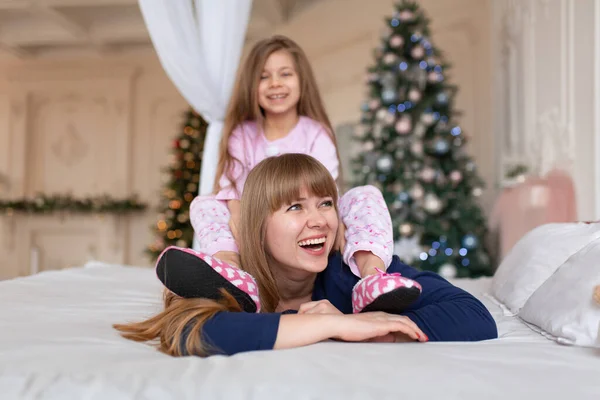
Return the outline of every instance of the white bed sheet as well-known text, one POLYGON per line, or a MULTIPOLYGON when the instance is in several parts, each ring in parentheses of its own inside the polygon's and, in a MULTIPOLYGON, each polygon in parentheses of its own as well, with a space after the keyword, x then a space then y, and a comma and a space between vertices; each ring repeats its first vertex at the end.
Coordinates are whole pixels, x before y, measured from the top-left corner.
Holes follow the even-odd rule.
POLYGON ((110 326, 116 322, 138 321, 161 309, 161 287, 152 270, 135 267, 90 263, 86 267, 43 273, 30 277, 0 282, 0 399, 351 399, 565 399, 600 399, 600 354, 598 350, 559 345, 534 332, 515 317, 505 316, 499 308, 484 295, 490 285, 490 278, 454 282, 482 300, 497 321, 500 339, 476 343, 355 344, 330 342, 291 350, 246 353, 231 357, 220 356, 203 359, 195 357, 173 358, 162 354, 148 346, 123 339, 110 326))

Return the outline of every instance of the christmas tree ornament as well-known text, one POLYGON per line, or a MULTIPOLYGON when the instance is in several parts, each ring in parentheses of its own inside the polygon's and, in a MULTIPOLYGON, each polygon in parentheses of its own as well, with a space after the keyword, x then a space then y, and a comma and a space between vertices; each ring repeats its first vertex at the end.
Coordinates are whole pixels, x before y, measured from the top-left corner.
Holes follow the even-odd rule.
POLYGON ((393 35, 390 39, 389 43, 390 47, 397 49, 398 48, 402 47, 404 43, 404 40, 402 36, 398 35, 393 35))
POLYGON ((434 194, 432 193, 428 193, 425 195, 424 202, 424 207, 427 212, 431 214, 438 214, 442 209, 443 205, 442 201, 434 194))
POLYGON ((399 13, 398 19, 402 22, 412 22, 415 18, 415 16, 413 12, 408 10, 404 10, 399 13))
POLYGON ((416 60, 422 60, 425 55, 425 51, 422 46, 418 46, 417 44, 411 51, 411 56, 416 60))
POLYGON ((410 199, 410 197, 408 193, 404 191, 403 191, 398 194, 398 200, 405 203, 409 201, 410 199))
POLYGON ((382 156, 377 160, 377 169, 384 173, 388 173, 390 172, 393 165, 393 161, 391 156, 388 154, 386 154, 382 156))
POLYGON ((425 126, 429 126, 433 124, 434 120, 434 116, 432 112, 424 112, 421 116, 421 121, 425 126))
POLYGON ((457 270, 456 266, 452 264, 446 263, 441 266, 439 270, 439 274, 444 278, 447 279, 451 279, 455 278, 457 274, 457 270))
POLYGON ((422 97, 422 92, 415 88, 412 88, 408 93, 408 99, 412 102, 416 103, 420 101, 422 97))
POLYGON ((442 155, 447 153, 449 151, 450 147, 447 141, 448 140, 442 139, 444 138, 439 138, 435 140, 434 145, 434 151, 438 154, 442 155))
POLYGON ((451 172, 449 176, 450 180, 454 183, 459 183, 462 179, 462 173, 460 172, 461 171, 455 170, 451 172))
POLYGON ((463 239, 462 244, 464 248, 469 249, 473 249, 477 247, 478 243, 477 237, 474 237, 476 236, 472 234, 468 234, 463 237, 463 239))
POLYGON ((385 124, 389 126, 394 124, 395 120, 396 122, 396 117, 394 113, 388 112, 384 120, 385 124))
POLYGON ((448 103, 448 95, 444 92, 442 92, 437 94, 436 99, 437 103, 441 105, 444 105, 448 103))
POLYGON ((421 185, 417 184, 415 184, 411 189, 410 193, 411 197, 417 200, 420 200, 422 197, 423 199, 424 191, 421 185))
POLYGON ((390 66, 396 63, 397 61, 397 57, 394 53, 388 52, 390 53, 386 53, 383 57, 383 61, 386 65, 390 66))
POLYGON ((402 115, 404 116, 401 116, 396 124, 395 128, 398 133, 402 135, 406 135, 406 134, 410 133, 412 126, 410 116, 406 115, 402 115))
MULTIPOLYGON (((415 141, 411 144, 410 148, 412 153, 417 156, 421 156, 423 153, 423 143, 420 141, 415 141)), ((416 125, 419 126, 419 124, 416 125)))
POLYGON ((396 101, 397 99, 397 95, 395 90, 391 89, 384 89, 382 92, 382 99, 385 105, 386 104, 390 104, 396 101))
POLYGON ((429 183, 433 181, 436 175, 435 171, 433 168, 429 167, 425 167, 421 172, 420 176, 423 181, 427 183, 429 183))
POLYGON ((399 231, 400 235, 405 236, 411 236, 413 233, 413 225, 409 223, 402 223, 399 228, 399 231))
POLYGON ((437 72, 433 71, 428 74, 428 81, 432 83, 436 83, 441 81, 443 79, 442 75, 437 72))

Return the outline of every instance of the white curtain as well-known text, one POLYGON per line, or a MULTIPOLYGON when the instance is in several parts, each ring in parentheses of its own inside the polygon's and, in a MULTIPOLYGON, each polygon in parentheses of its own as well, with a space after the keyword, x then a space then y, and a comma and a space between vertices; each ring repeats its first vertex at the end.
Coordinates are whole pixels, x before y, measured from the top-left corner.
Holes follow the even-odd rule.
POLYGON ((240 59, 248 21, 250 15, 252 0, 139 0, 139 5, 152 41, 162 65, 168 75, 182 95, 188 102, 209 124, 204 148, 199 189, 199 195, 211 194, 218 160, 218 146, 223 126, 223 121, 240 59))

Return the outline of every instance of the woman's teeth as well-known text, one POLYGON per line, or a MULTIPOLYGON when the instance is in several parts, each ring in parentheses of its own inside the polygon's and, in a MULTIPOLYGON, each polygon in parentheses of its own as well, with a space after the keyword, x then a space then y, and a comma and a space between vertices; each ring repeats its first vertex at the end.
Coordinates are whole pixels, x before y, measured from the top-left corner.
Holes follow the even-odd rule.
POLYGON ((287 97, 287 95, 285 94, 278 94, 280 95, 276 95, 266 96, 270 99, 281 99, 287 97))
POLYGON ((326 242, 326 238, 324 236, 323 238, 311 239, 298 242, 301 247, 309 246, 322 247, 322 245, 326 242))

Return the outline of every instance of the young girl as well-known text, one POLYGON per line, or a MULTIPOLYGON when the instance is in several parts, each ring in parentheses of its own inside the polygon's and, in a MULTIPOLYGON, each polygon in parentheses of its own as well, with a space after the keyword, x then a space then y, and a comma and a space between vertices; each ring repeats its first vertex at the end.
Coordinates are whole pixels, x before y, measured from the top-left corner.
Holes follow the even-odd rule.
MULTIPOLYGON (((266 158, 287 153, 304 153, 312 156, 321 162, 340 183, 340 162, 332 127, 325 111, 310 64, 301 48, 287 37, 275 36, 256 43, 240 70, 225 120, 215 187, 216 196, 199 196, 190 205, 190 218, 206 260, 206 270, 198 270, 183 261, 181 266, 172 259, 173 270, 169 272, 169 280, 165 283, 168 289, 183 297, 207 297, 207 291, 218 296, 218 289, 228 281, 239 283, 237 300, 245 298, 246 310, 259 309, 259 296, 251 277, 232 267, 240 267, 237 231, 239 230, 240 210, 239 200, 248 174, 258 163, 266 158), (210 271, 211 266, 229 275, 219 277, 210 271), (212 256, 221 261, 214 267, 212 256)), ((344 259, 354 274, 363 279, 355 286, 354 311, 359 312, 365 309, 389 309, 399 306, 398 295, 404 298, 406 280, 396 275, 384 274, 392 259, 393 239, 391 217, 381 194, 374 186, 353 188, 341 198, 339 205, 342 220, 347 228, 343 250, 344 259)), ((320 247, 319 239, 311 239, 299 245, 306 247, 320 247)))
MULTIPOLYGON (((241 200, 240 251, 242 264, 255 276, 260 287, 263 313, 240 312, 240 304, 222 288, 219 297, 184 299, 167 292, 163 311, 143 322, 114 326, 127 338, 138 341, 156 341, 163 352, 174 356, 191 355, 234 354, 247 351, 292 348, 332 339, 351 341, 475 341, 497 338, 495 322, 483 304, 466 292, 453 286, 435 273, 418 271, 393 258, 389 270, 411 278, 424 290, 419 298, 398 315, 382 312, 353 313, 351 301, 353 288, 359 280, 343 262, 339 254, 334 248, 340 222, 336 206, 337 188, 331 175, 324 166, 312 157, 301 154, 286 154, 264 160, 251 171, 241 200), (321 251, 298 249, 298 240, 315 236, 323 238, 321 251)), ((170 249, 165 255, 175 257, 179 254, 201 269, 202 259, 181 249, 170 249)), ((164 269, 157 274, 164 280, 164 269)))

